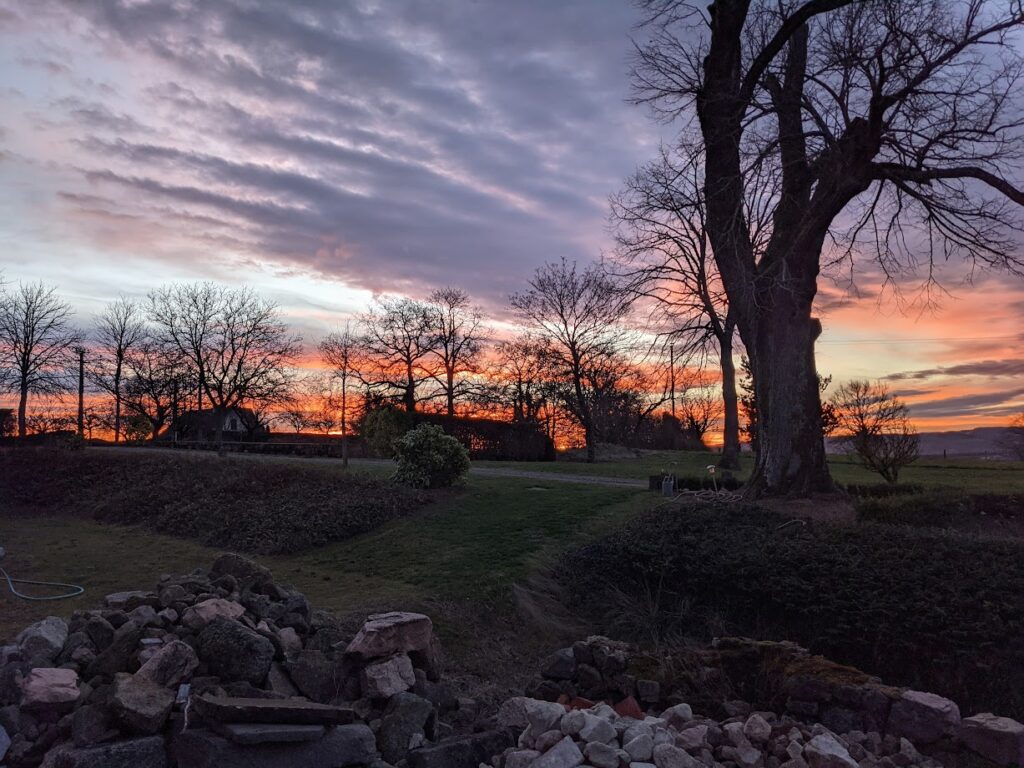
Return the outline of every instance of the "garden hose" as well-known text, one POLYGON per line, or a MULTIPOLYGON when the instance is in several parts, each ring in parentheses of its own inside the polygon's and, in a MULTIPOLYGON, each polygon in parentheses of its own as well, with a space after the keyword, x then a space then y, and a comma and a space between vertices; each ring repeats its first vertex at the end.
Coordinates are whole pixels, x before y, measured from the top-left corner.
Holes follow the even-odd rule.
MULTIPOLYGON (((56 582, 40 581, 14 578, 4 569, 0 566, 0 577, 6 580, 9 589, 14 596, 27 601, 49 601, 66 599, 78 596, 85 592, 84 587, 78 585, 56 582), (62 588, 68 591, 53 595, 35 596, 25 594, 19 591, 15 584, 19 584, 46 587, 62 588)), ((4 548, 0 546, 0 561, 6 554, 4 548)))

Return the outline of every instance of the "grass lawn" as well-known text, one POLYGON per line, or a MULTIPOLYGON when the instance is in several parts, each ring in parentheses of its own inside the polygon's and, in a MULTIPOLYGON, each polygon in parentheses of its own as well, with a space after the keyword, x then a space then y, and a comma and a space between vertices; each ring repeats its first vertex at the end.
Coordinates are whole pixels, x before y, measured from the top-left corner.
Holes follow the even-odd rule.
MULTIPOLYGON (((961 458, 945 459, 925 456, 903 470, 899 482, 917 484, 927 487, 953 487, 972 492, 1015 493, 1024 492, 1024 462, 1016 462, 961 458)), ((707 475, 707 466, 715 463, 719 455, 709 452, 660 451, 644 451, 639 458, 589 464, 584 462, 560 460, 555 462, 474 462, 478 466, 504 467, 536 471, 609 476, 645 479, 652 474, 673 473, 679 476, 702 477, 707 475)), ((832 454, 829 458, 830 469, 835 480, 841 483, 879 484, 884 482, 880 476, 865 469, 850 457, 832 454)), ((753 459, 749 454, 741 457, 742 469, 735 474, 743 480, 752 469, 753 459)))
MULTIPOLYGON (((465 641, 463 615, 454 608, 448 618, 446 608, 471 603, 508 612, 510 588, 574 542, 603 532, 652 502, 648 494, 627 488, 599 487, 509 478, 471 478, 463 489, 442 494, 437 502, 369 533, 293 555, 256 557, 274 571, 277 580, 298 586, 317 607, 345 614, 391 608, 424 609, 436 618, 445 642, 465 641)), ((152 589, 161 573, 179 573, 210 564, 218 552, 187 540, 160 535, 136 526, 105 525, 86 519, 56 515, 43 518, 7 514, 0 508, 0 544, 9 550, 5 566, 14 576, 78 583, 88 588, 84 597, 51 603, 26 603, 12 598, 4 585, 0 592, 0 638, 8 638, 30 622, 51 614, 67 616, 75 609, 98 605, 106 593, 133 588, 152 589)))

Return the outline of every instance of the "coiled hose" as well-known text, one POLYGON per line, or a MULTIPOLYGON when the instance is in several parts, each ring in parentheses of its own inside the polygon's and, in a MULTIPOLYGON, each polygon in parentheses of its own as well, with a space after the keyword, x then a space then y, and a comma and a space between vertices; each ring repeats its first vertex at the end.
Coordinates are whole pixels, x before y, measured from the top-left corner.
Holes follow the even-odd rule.
MULTIPOLYGON (((81 595, 85 592, 84 587, 73 584, 13 578, 4 568, 0 567, 0 577, 6 580, 9 589, 15 597, 28 601, 49 601, 67 599, 81 595), (59 594, 38 596, 28 595, 19 591, 15 584, 30 585, 34 586, 60 588, 68 590, 59 594)), ((2 560, 6 551, 0 546, 0 560, 2 560)))

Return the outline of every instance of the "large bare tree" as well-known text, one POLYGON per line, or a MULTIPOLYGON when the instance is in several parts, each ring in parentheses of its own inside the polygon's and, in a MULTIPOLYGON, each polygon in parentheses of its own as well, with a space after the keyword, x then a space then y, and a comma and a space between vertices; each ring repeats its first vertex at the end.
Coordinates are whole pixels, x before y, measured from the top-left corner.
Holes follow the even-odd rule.
MULTIPOLYGON (((712 251, 706 226, 706 206, 703 196, 703 156, 698 152, 672 152, 663 147, 659 157, 641 167, 610 202, 617 243, 616 258, 640 299, 651 302, 654 326, 674 355, 678 348, 684 357, 703 366, 708 357, 717 358, 721 373, 723 445, 719 466, 731 469, 739 468, 740 434, 736 370, 734 356, 736 324, 712 251)), ((770 228, 769 203, 774 189, 764 178, 745 202, 754 250, 762 248, 770 228)))
POLYGON ((483 324, 483 313, 471 304, 468 294, 459 288, 448 287, 432 291, 428 301, 428 316, 431 338, 429 351, 436 359, 438 370, 433 376, 445 404, 446 414, 450 417, 454 416, 456 403, 470 394, 472 387, 466 376, 479 372, 478 364, 486 334, 483 324))
POLYGON ((576 263, 563 260, 544 265, 536 270, 526 291, 512 295, 510 303, 519 318, 540 338, 547 342, 548 363, 554 379, 563 382, 563 405, 576 421, 584 434, 588 461, 595 461, 598 436, 594 407, 599 385, 617 354, 624 346, 623 323, 629 315, 632 304, 632 294, 597 264, 580 268, 576 263))
POLYGON ((366 352, 366 365, 362 373, 364 383, 370 392, 397 400, 409 412, 414 412, 419 402, 425 398, 420 386, 437 376, 436 356, 431 352, 436 348, 431 326, 430 309, 427 304, 408 298, 379 297, 362 319, 362 345, 366 352))
POLYGON ((136 422, 143 420, 149 425, 149 438, 155 441, 164 427, 175 418, 184 392, 192 386, 189 367, 179 350, 160 340, 147 335, 136 341, 126 349, 123 359, 123 386, 121 390, 121 400, 126 411, 131 414, 136 422))
POLYGON ((0 375, 0 381, 6 381, 6 387, 18 394, 17 428, 19 437, 24 437, 27 432, 26 415, 29 398, 33 395, 52 395, 64 392, 72 385, 73 377, 71 373, 75 357, 75 348, 81 344, 81 335, 72 325, 72 309, 57 294, 54 288, 39 283, 23 284, 0 296, 0 370, 7 372, 0 375))
POLYGON ((1021 0, 761 0, 716 0, 705 15, 685 0, 643 0, 649 15, 635 70, 636 97, 666 119, 684 119, 684 143, 691 125, 697 127, 703 147, 707 233, 751 365, 759 408, 759 450, 748 493, 800 495, 833 488, 825 459, 813 347, 822 326, 813 311, 819 273, 826 258, 870 258, 890 275, 923 261, 929 268, 949 256, 963 257, 980 265, 1021 266, 1014 236, 1020 229, 1024 194, 1010 176, 1022 161, 1022 106, 1018 84, 1024 61, 1019 41, 1024 12, 1021 0), (761 254, 756 253, 746 212, 752 184, 766 175, 777 180, 770 237, 761 254))
POLYGON ((113 399, 113 422, 114 442, 119 443, 121 436, 121 423, 123 396, 123 384, 126 358, 147 336, 144 312, 136 302, 122 297, 107 305, 96 319, 94 333, 96 358, 92 367, 92 378, 95 385, 109 394, 113 399))
POLYGON ((151 306, 159 337, 167 343, 186 361, 198 380, 200 401, 204 395, 216 415, 216 442, 222 446, 224 419, 230 410, 251 403, 259 405, 285 401, 292 378, 292 367, 301 351, 300 340, 291 334, 282 320, 277 306, 247 288, 231 289, 205 283, 161 288, 152 295, 151 306))
POLYGON ((349 395, 353 381, 360 376, 362 357, 362 343, 359 335, 350 322, 346 322, 341 329, 328 335, 318 346, 323 360, 329 367, 332 375, 338 383, 340 391, 339 408, 343 466, 347 467, 349 463, 348 428, 349 422, 349 395))
POLYGON ((838 387, 831 400, 836 418, 835 435, 840 444, 857 455, 864 467, 879 473, 888 483, 896 483, 901 469, 918 458, 919 437, 910 422, 908 408, 901 400, 890 392, 885 385, 864 380, 853 380, 838 387))
POLYGON ((207 341, 211 335, 223 302, 225 292, 223 288, 209 282, 177 284, 164 286, 150 293, 148 315, 161 339, 180 352, 189 363, 195 367, 194 373, 196 392, 196 411, 202 412, 206 385, 206 361, 207 341))

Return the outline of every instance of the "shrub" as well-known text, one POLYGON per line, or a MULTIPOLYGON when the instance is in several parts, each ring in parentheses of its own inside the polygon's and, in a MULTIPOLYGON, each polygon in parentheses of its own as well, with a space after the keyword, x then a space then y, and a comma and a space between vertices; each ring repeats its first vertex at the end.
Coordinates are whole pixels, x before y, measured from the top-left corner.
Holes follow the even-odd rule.
POLYGON ((413 427, 411 414, 391 407, 373 409, 367 413, 360 428, 360 433, 374 455, 385 458, 395 458, 396 441, 408 432, 413 427))
POLYGON ((417 488, 430 488, 449 487, 468 471, 470 463, 468 453, 459 441, 448 435, 438 425, 422 424, 407 433, 395 442, 395 452, 398 468, 394 477, 398 482, 417 488))
POLYGON ((104 454, 88 450, 75 452, 40 449, 0 451, 0 514, 9 503, 9 511, 89 517, 105 522, 142 525, 161 533, 191 538, 209 546, 262 554, 290 553, 364 533, 414 511, 428 501, 426 494, 394 486, 384 480, 361 474, 342 474, 336 469, 240 459, 220 459, 212 455, 178 456, 138 449, 134 454, 104 454))
POLYGON ((994 711, 1020 718, 1024 707, 1024 542, 975 537, 935 530, 872 524, 846 526, 812 523, 782 527, 787 518, 749 506, 693 506, 642 515, 621 530, 565 555, 557 573, 573 604, 599 623, 599 630, 618 635, 647 632, 657 636, 743 634, 760 639, 790 639, 837 661, 857 666, 892 683, 913 686, 950 696, 971 711, 994 711))
POLYGON ((959 490, 948 489, 888 498, 866 498, 858 501, 855 508, 859 521, 903 525, 947 528, 969 526, 980 517, 1019 518, 1024 519, 1024 500, 1018 495, 982 494, 968 494, 959 490))

